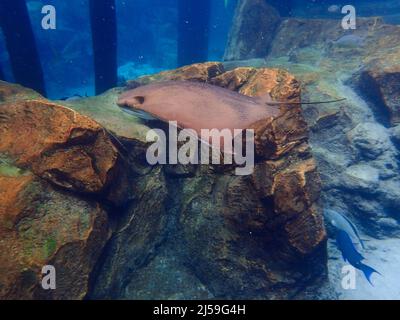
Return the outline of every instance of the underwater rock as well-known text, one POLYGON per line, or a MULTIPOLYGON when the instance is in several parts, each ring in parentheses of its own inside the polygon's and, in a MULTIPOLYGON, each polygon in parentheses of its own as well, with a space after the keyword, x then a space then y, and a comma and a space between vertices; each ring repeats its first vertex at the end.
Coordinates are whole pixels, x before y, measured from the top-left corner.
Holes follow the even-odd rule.
MULTIPOLYGON (((114 297, 127 299, 156 297, 162 299, 177 297, 191 299, 198 297, 231 298, 285 298, 296 295, 301 296, 302 292, 294 289, 309 281, 313 284, 324 278, 325 270, 325 231, 317 203, 320 189, 319 177, 307 143, 307 128, 299 106, 288 107, 281 105, 281 115, 271 122, 260 121, 254 125, 258 155, 254 173, 250 176, 235 176, 232 168, 221 169, 211 166, 196 166, 184 170, 183 166, 157 166, 135 181, 138 198, 124 211, 117 231, 107 246, 90 298, 114 297)), ((214 72, 210 78, 204 70, 211 64, 199 64, 145 78, 145 83, 167 79, 202 80, 253 96, 270 93, 273 99, 298 101, 300 92, 298 82, 287 72, 276 69, 236 69, 230 72, 214 72)))
POLYGON ((400 52, 399 52, 396 59, 391 66, 388 62, 390 59, 389 57, 383 61, 372 61, 362 72, 359 81, 359 86, 373 102, 378 105, 381 110, 375 110, 378 112, 384 114, 384 118, 393 126, 400 123, 400 67, 397 62, 400 56, 400 52))
POLYGON ((105 132, 96 122, 69 109, 43 100, 28 100, 32 98, 40 98, 30 90, 2 82, 0 88, 4 103, 0 103, 0 206, 0 267, 0 299, 82 299, 87 295, 92 271, 110 234, 107 212, 97 200, 83 194, 103 194, 113 178, 111 173, 116 165, 118 154, 105 132), (55 266, 56 272, 56 282, 57 290, 42 290, 42 268, 47 265, 55 266))
POLYGON ((357 35, 345 35, 334 41, 333 42, 334 45, 339 47, 346 48, 356 48, 364 46, 364 38, 357 35))
POLYGON ((193 81, 208 82, 210 79, 223 73, 224 69, 222 63, 216 62, 208 62, 202 63, 194 64, 186 66, 173 70, 163 72, 153 75, 141 77, 136 80, 130 81, 127 82, 127 87, 137 86, 138 84, 142 85, 150 83, 156 81, 179 80, 188 80, 193 81))
MULTIPOLYGON (((399 181, 398 156, 398 144, 394 128, 384 128, 396 125, 396 113, 399 105, 398 72, 398 63, 400 55, 400 26, 386 25, 381 18, 358 18, 356 30, 350 32, 341 28, 340 20, 287 18, 282 21, 277 29, 268 54, 259 56, 271 68, 278 66, 291 72, 302 83, 302 100, 307 101, 319 101, 347 97, 346 101, 338 103, 322 105, 302 105, 302 112, 310 129, 310 141, 322 180, 322 198, 325 205, 341 207, 364 232, 372 236, 387 234, 385 225, 380 226, 379 222, 383 216, 391 217, 396 202, 394 196, 385 197, 393 192, 386 187, 399 181), (365 184, 360 179, 344 174, 348 168, 355 165, 365 165, 373 171, 378 171, 378 181, 374 184, 379 200, 366 194, 365 184), (335 43, 338 39, 362 40, 362 46, 341 46, 335 43), (371 210, 359 209, 367 207, 375 209, 371 210), (381 60, 376 57, 386 57, 381 60), (347 196, 350 191, 351 197, 347 196)), ((231 74, 230 82, 233 87, 241 84, 243 80, 231 74)), ((249 67, 253 61, 247 61, 249 67)))
POLYGON ((32 172, 18 167, 10 159, 0 158, 0 259, 0 299, 83 299, 88 292, 90 276, 97 260, 109 236, 107 213, 94 201, 84 200, 77 196, 55 188, 41 179, 37 178, 32 172), (57 290, 43 290, 42 285, 42 268, 47 265, 55 266, 56 272, 56 282, 57 290))
POLYGON ((391 135, 391 137, 393 141, 398 147, 399 150, 400 148, 400 125, 398 125, 390 129, 391 135))
POLYGON ((235 68, 234 70, 228 71, 211 79, 211 83, 215 85, 229 89, 234 91, 238 91, 243 85, 247 83, 248 79, 255 74, 256 70, 255 68, 241 67, 243 68, 235 68))
POLYGON ((370 122, 368 123, 361 123, 358 125, 347 134, 351 144, 355 146, 360 152, 362 157, 370 159, 375 159, 387 151, 391 148, 389 135, 386 128, 379 124, 370 122))
MULTIPOLYGON (((18 292, 3 291, 4 297, 85 298, 168 299, 178 297, 183 299, 206 298, 282 298, 305 297, 305 288, 317 286, 326 279, 325 231, 318 203, 321 186, 317 168, 308 143, 308 130, 299 105, 280 105, 280 114, 271 121, 259 121, 252 126, 256 134, 256 161, 253 175, 235 176, 234 168, 209 165, 195 166, 150 166, 144 161, 147 144, 145 137, 151 125, 120 111, 116 103, 123 89, 117 88, 95 97, 59 102, 67 107, 42 100, 15 100, 10 95, 2 99, 8 103, 1 104, 1 130, 5 139, 0 141, 0 151, 9 154, 0 164, 0 175, 9 179, 0 185, 0 195, 9 198, 2 207, 0 230, 7 240, 0 245, 11 247, 16 260, 21 261, 18 254, 25 254, 26 262, 14 268, 9 264, 3 267, 16 275, 3 280, 8 288, 13 284, 18 292), (64 289, 57 294, 43 293, 37 285, 38 268, 42 263, 55 264, 60 270, 60 284, 64 289), (48 253, 30 262, 31 245, 36 255, 48 253), (16 186, 9 192, 10 179, 16 179, 16 186), (78 286, 66 283, 69 276, 78 286), (29 270, 21 276, 20 268, 29 270), (119 142, 107 132, 112 132, 119 142), (33 224, 38 219, 43 222, 33 224)), ((269 93, 275 101, 299 101, 300 85, 288 72, 277 69, 240 68, 225 73, 220 63, 206 63, 187 67, 136 80, 136 84, 172 78, 208 82, 252 96, 260 96, 269 93)))
POLYGON ((379 185, 379 174, 378 170, 370 166, 363 164, 357 164, 347 168, 344 174, 346 178, 343 180, 344 184, 343 186, 348 189, 372 195, 377 193, 376 192, 379 185))
POLYGON ((262 57, 267 55, 270 46, 275 36, 275 32, 280 22, 280 16, 278 11, 262 0, 241 0, 237 6, 233 23, 229 36, 224 56, 224 60, 242 60, 262 57))
POLYGON ((256 68, 263 68, 267 67, 267 63, 265 59, 261 58, 256 58, 252 59, 244 60, 239 60, 223 61, 223 65, 225 70, 228 71, 241 67, 248 67, 250 66, 256 68))
POLYGON ((0 105, 0 130, 2 138, 0 142, 0 153, 6 153, 15 160, 17 166, 30 169, 36 175, 58 186, 75 192, 93 194, 104 194, 115 173, 119 156, 117 151, 104 129, 94 121, 68 108, 47 102, 36 100, 30 100, 0 105))
POLYGON ((12 84, 2 81, 0 81, 0 104, 4 103, 20 101, 21 100, 31 99, 42 100, 40 99, 45 100, 40 94, 33 90, 28 88, 23 87, 17 84, 12 84))
MULTIPOLYGON (((116 227, 110 240, 107 245, 97 271, 89 298, 106 298, 111 299, 132 298, 145 299, 149 294, 138 296, 145 287, 137 287, 134 280, 138 275, 151 279, 153 270, 149 268, 149 273, 145 275, 146 267, 159 253, 158 248, 163 244, 168 233, 171 214, 168 210, 169 192, 167 182, 161 168, 155 168, 149 172, 136 178, 133 197, 124 209, 119 209, 118 216, 114 216, 116 227), (130 286, 133 292, 127 292, 124 286, 130 286)), ((159 279, 154 279, 158 286, 152 288, 150 296, 155 297, 158 289, 159 279)), ((174 257, 180 253, 175 247, 170 257, 174 257)), ((172 282, 170 291, 175 289, 172 282)))
MULTIPOLYGON (((371 238, 371 245, 384 241, 391 241, 390 237, 398 237, 400 232, 398 208, 400 196, 400 182, 399 160, 400 136, 396 116, 398 110, 400 93, 397 76, 400 53, 400 26, 385 24, 382 18, 377 17, 365 18, 360 17, 358 5, 357 30, 343 30, 340 17, 332 19, 313 19, 308 7, 302 6, 301 10, 307 10, 303 18, 288 18, 282 19, 272 43, 264 45, 270 49, 268 55, 260 55, 253 60, 235 61, 235 65, 243 67, 256 66, 261 58, 269 68, 279 67, 287 70, 298 79, 302 87, 302 101, 320 101, 345 97, 347 100, 339 103, 320 105, 302 105, 302 113, 310 129, 309 140, 322 182, 321 204, 327 208, 336 208, 352 220, 366 238, 371 238), (336 43, 339 39, 350 40, 350 44, 336 43)), ((341 296, 350 298, 359 297, 381 296, 384 290, 386 295, 387 284, 382 279, 380 294, 377 286, 368 288, 357 283, 357 289, 361 294, 355 295, 340 287, 342 273, 340 259, 335 259, 335 251, 329 245, 329 277, 334 288, 322 288, 323 294, 340 292, 341 296)), ((264 192, 269 193, 272 178, 266 175, 261 181, 265 185, 264 192)), ((376 266, 391 268, 395 269, 395 264, 383 264, 376 259, 376 266)), ((242 81, 231 75, 232 86, 241 85, 242 81)), ((370 258, 380 254, 382 250, 379 243, 379 250, 370 250, 370 258)), ((397 284, 388 296, 392 298, 397 296, 397 284)), ((383 7, 388 2, 379 1, 383 7)), ((327 9, 327 7, 316 5, 315 7, 327 9)), ((299 11, 294 10, 294 15, 298 16, 299 11)), ((391 253, 396 254, 397 246, 391 253)))

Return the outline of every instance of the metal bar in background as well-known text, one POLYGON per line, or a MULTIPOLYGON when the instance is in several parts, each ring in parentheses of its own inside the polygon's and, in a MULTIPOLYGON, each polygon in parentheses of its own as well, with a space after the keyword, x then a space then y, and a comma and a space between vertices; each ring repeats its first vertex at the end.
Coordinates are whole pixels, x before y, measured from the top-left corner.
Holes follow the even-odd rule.
POLYGON ((17 83, 35 90, 43 95, 46 95, 45 85, 42 68, 27 8, 25 0, 0 0, 0 25, 3 31, 13 73, 17 83))
POLYGON ((4 73, 3 72, 1 66, 0 67, 0 80, 4 81, 5 79, 4 73))
POLYGON ((115 0, 90 0, 90 12, 92 36, 94 58, 95 76, 95 82, 96 94, 100 94, 107 90, 116 86, 117 84, 117 33, 115 0))
POLYGON ((210 23, 211 7, 211 1, 209 0, 194 1, 182 0, 178 0, 178 66, 181 66, 209 60, 208 59, 209 24, 210 23))

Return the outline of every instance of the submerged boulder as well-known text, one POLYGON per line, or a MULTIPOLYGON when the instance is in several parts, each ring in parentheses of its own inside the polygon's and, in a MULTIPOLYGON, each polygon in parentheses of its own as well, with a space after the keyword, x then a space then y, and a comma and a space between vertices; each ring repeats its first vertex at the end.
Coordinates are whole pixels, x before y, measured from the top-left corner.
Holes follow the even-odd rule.
MULTIPOLYGON (((12 259, 0 259, 0 266, 7 277, 0 278, 2 298, 110 298, 141 299, 252 298, 268 299, 308 297, 306 288, 317 286, 326 279, 325 232, 318 202, 321 187, 318 172, 308 144, 308 131, 299 105, 281 105, 279 117, 252 125, 256 136, 256 155, 254 172, 247 176, 235 176, 233 167, 208 165, 148 165, 145 160, 147 144, 145 137, 151 125, 131 115, 122 113, 115 103, 122 89, 113 89, 98 97, 61 102, 64 106, 45 101, 7 98, 0 106, 0 130, 4 138, 0 142, 1 161, 0 166, 0 230, 3 240, 0 244, 3 253, 11 247, 12 259), (45 292, 40 287, 41 267, 47 263, 57 268, 60 289, 45 292)), ((136 80, 135 85, 172 78, 208 82, 252 96, 270 94, 275 101, 300 101, 300 85, 288 72, 277 69, 235 69, 226 73, 220 63, 206 63, 187 67, 136 80)))
POLYGON ((6 153, 15 160, 17 166, 28 168, 36 175, 66 189, 81 193, 100 194, 104 192, 109 185, 115 170, 119 154, 104 129, 92 120, 62 106, 38 100, 30 100, 0 105, 0 130, 2 138, 0 142, 0 153, 6 153))
POLYGON ((189 80, 193 81, 206 82, 210 79, 215 77, 223 73, 224 69, 222 64, 217 62, 207 62, 205 63, 198 63, 186 66, 173 70, 163 72, 153 75, 140 77, 139 79, 128 81, 127 85, 129 89, 129 87, 147 84, 158 81, 165 81, 169 80, 180 81, 189 80))
POLYGON ((375 159, 386 152, 391 148, 390 138, 386 128, 381 125, 377 123, 371 122, 366 123, 360 123, 347 134, 351 144, 355 146, 358 151, 360 152, 361 156, 370 159, 375 159))
POLYGON ((87 295, 92 271, 110 234, 107 211, 92 195, 107 195, 106 190, 113 178, 112 173, 117 168, 118 152, 103 129, 94 121, 62 106, 41 100, 24 100, 32 97, 31 91, 1 82, 0 92, 9 92, 2 100, 8 103, 0 103, 0 261, 0 299, 82 299, 87 295), (56 290, 45 290, 42 286, 42 268, 48 265, 54 266, 56 273, 56 290))
POLYGON ((98 203, 59 190, 37 177, 31 172, 19 168, 10 162, 8 164, 0 163, 0 270, 0 299, 82 299, 88 294, 90 276, 100 254, 109 236, 107 214, 98 203), (42 286, 42 268, 48 265, 54 266, 56 273, 56 290, 45 290, 42 286))
MULTIPOLYGON (((260 121, 252 126, 256 134, 256 162, 253 175, 236 177, 232 168, 219 169, 211 165, 195 166, 170 165, 154 167, 152 171, 138 180, 143 189, 139 191, 144 194, 125 211, 119 229, 109 243, 92 292, 91 298, 155 298, 159 299, 228 298, 280 298, 301 297, 303 293, 295 289, 309 281, 314 284, 325 278, 325 231, 318 204, 320 186, 318 173, 307 142, 307 126, 302 116, 300 107, 295 105, 281 105, 281 115, 272 121, 260 121)), ((175 79, 199 81, 203 74, 208 74, 202 81, 228 88, 252 96, 270 93, 274 100, 289 101, 299 101, 300 90, 298 82, 287 72, 277 69, 236 69, 228 72, 188 74, 186 70, 202 70, 210 64, 181 68, 182 76, 175 70, 136 80, 136 84, 175 79)), ((221 64, 216 64, 218 70, 223 70, 221 64)))
POLYGON ((5 82, 0 80, 0 104, 3 103, 14 102, 22 100, 32 99, 41 100, 46 100, 40 94, 33 90, 28 88, 23 87, 17 84, 13 84, 5 82))
MULTIPOLYGON (((346 98, 346 100, 338 103, 313 105, 303 105, 303 115, 310 129, 310 141, 321 176, 323 189, 322 196, 324 206, 338 208, 347 214, 362 231, 372 237, 389 237, 400 232, 400 228, 387 228, 387 223, 381 223, 383 217, 399 220, 396 213, 396 202, 391 185, 397 185, 400 178, 398 167, 399 142, 397 131, 400 100, 398 61, 400 57, 400 26, 387 24, 380 17, 358 18, 356 30, 344 30, 341 25, 341 19, 310 19, 309 13, 302 19, 296 13, 295 17, 286 17, 281 20, 272 43, 264 43, 264 50, 268 50, 268 54, 261 54, 252 60, 229 62, 228 67, 240 66, 242 71, 228 80, 232 87, 242 85, 241 74, 254 64, 259 65, 260 58, 270 68, 277 67, 287 69, 303 84, 302 99, 309 102, 346 98), (375 190, 365 181, 376 177, 376 172, 379 180, 373 183, 375 190), (374 191, 374 196, 369 195, 367 190, 374 191), (362 175, 364 169, 369 171, 362 175)), ((243 13, 235 22, 247 18, 243 13)), ((237 30, 237 25, 233 24, 232 31, 237 30)), ((244 33, 253 30, 249 27, 244 33)))
POLYGON ((400 125, 394 126, 396 127, 391 128, 391 136, 392 140, 398 147, 399 150, 400 148, 400 125))
POLYGON ((388 123, 393 126, 400 124, 400 67, 398 64, 398 60, 400 56, 400 52, 395 55, 388 56, 383 60, 375 60, 368 64, 361 73, 358 84, 360 88, 373 103, 379 105, 375 108, 375 112, 388 123))

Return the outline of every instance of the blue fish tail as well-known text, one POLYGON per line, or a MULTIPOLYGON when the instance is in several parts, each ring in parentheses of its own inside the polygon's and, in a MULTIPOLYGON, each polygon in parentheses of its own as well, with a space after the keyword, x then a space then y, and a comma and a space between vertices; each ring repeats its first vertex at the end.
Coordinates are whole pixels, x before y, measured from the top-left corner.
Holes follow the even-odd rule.
POLYGON ((378 271, 367 265, 360 263, 360 265, 358 267, 364 274, 366 278, 371 285, 373 285, 370 278, 373 273, 381 274, 378 271))

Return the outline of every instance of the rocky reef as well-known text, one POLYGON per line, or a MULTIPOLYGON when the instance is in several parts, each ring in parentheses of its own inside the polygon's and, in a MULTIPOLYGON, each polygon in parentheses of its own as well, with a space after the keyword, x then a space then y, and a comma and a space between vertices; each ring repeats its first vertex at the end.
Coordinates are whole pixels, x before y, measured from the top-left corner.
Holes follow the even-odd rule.
MULTIPOLYGON (((319 101, 334 98, 347 98, 343 103, 322 105, 303 105, 303 114, 310 128, 310 142, 320 169, 323 187, 322 197, 326 206, 334 207, 348 213, 371 237, 384 237, 399 233, 398 199, 400 199, 400 174, 398 168, 398 142, 396 134, 399 123, 399 88, 400 26, 385 24, 379 16, 371 18, 358 18, 357 30, 342 30, 341 20, 317 19, 281 18, 273 38, 265 43, 264 47, 269 49, 267 55, 232 55, 232 48, 227 46, 226 57, 231 59, 224 65, 229 69, 238 66, 277 67, 285 69, 294 74, 302 85, 303 101, 319 101)), ((245 42, 248 38, 245 34, 259 25, 255 21, 246 31, 238 35, 234 26, 230 35, 236 38, 233 43, 245 42)), ((246 6, 268 14, 271 9, 263 8, 256 0, 243 0, 246 6)), ((234 24, 250 24, 253 20, 237 12, 234 24)), ((272 19, 277 19, 274 12, 272 19)))
MULTIPOLYGON (((248 176, 236 176, 232 167, 213 165, 148 165, 144 157, 148 143, 145 138, 150 126, 134 116, 123 113, 116 105, 117 98, 124 88, 113 89, 100 96, 70 101, 50 102, 28 89, 2 82, 0 86, 0 255, 0 298, 91 299, 107 298, 122 299, 153 299, 244 298, 255 299, 307 298, 311 289, 326 281, 326 235, 319 205, 320 180, 308 141, 308 129, 299 106, 281 105, 279 117, 253 124, 256 136, 256 161, 254 173, 248 176), (57 269, 57 289, 46 291, 40 287, 41 267, 50 264, 57 269)), ((134 80, 127 87, 168 79, 176 79, 207 82, 252 96, 270 93, 275 100, 300 101, 300 84, 292 75, 280 69, 241 68, 225 71, 221 63, 204 63, 134 80)))
POLYGON ((89 276, 110 234, 109 229, 107 212, 95 197, 106 192, 119 157, 117 151, 102 127, 92 120, 64 107, 45 101, 35 93, 17 86, 1 83, 0 128, 0 235, 0 298, 5 299, 30 299, 34 298, 81 299, 86 295, 89 283, 89 276), (52 265, 57 269, 58 289, 50 293, 43 290, 41 286, 41 270, 44 265, 52 265))
MULTIPOLYGON (((384 269, 386 279, 395 274, 396 264, 400 244, 396 239, 400 233, 400 218, 398 210, 400 196, 399 141, 400 74, 398 62, 400 58, 400 26, 386 24, 381 17, 357 18, 357 30, 342 30, 341 15, 332 19, 289 18, 281 17, 275 33, 263 45, 268 54, 236 54, 234 45, 227 47, 225 57, 231 59, 223 64, 227 70, 240 66, 242 71, 251 70, 251 66, 262 67, 278 67, 289 71, 300 81, 302 88, 302 101, 318 101, 343 98, 348 100, 335 104, 303 105, 303 115, 310 128, 310 144, 320 172, 322 184, 322 206, 343 212, 361 229, 364 238, 369 239, 367 258, 377 267, 384 269), (385 251, 385 257, 394 257, 385 259, 380 258, 385 251), (386 244, 391 242, 390 249, 386 244)), ((379 285, 373 289, 364 279, 360 279, 359 290, 352 295, 347 291, 341 297, 354 298, 368 298, 397 297, 400 284, 377 277, 379 285)), ((231 43, 246 43, 248 33, 260 25, 238 10, 231 33, 231 43), (248 25, 247 29, 238 34, 236 30, 241 25, 248 25)), ((332 244, 329 250, 331 275, 340 292, 340 256, 332 244)), ((257 0, 242 0, 241 5, 265 15, 271 14, 270 21, 276 21, 276 13, 270 14, 272 9, 262 7, 257 0)))

